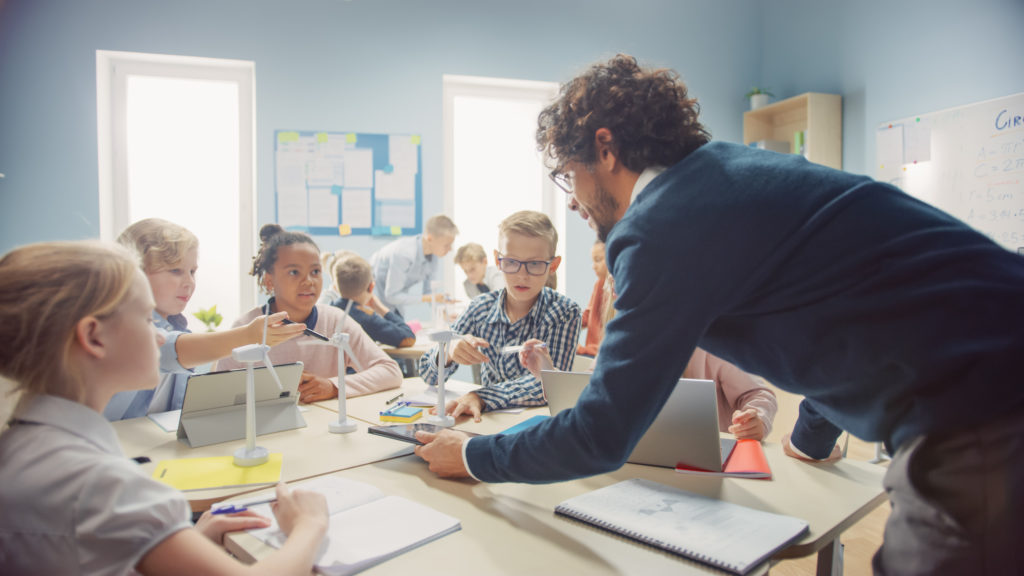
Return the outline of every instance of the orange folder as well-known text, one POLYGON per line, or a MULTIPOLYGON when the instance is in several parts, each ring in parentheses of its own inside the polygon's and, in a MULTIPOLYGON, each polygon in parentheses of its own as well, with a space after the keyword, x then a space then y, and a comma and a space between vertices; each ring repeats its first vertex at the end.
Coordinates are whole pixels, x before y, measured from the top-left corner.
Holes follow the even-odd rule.
POLYGON ((770 479, 772 474, 760 442, 752 439, 738 439, 721 472, 715 472, 681 465, 677 465, 676 470, 682 473, 722 477, 733 477, 763 479, 770 479))

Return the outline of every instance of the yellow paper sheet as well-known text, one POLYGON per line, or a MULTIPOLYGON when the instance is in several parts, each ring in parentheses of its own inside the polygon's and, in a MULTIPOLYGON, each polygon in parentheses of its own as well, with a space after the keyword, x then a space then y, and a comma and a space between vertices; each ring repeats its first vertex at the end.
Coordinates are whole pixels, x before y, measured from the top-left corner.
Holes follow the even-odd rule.
POLYGON ((171 486, 183 491, 258 484, 272 484, 280 481, 283 459, 282 453, 271 453, 268 462, 258 466, 242 467, 234 465, 232 456, 165 460, 158 463, 152 477, 171 486))

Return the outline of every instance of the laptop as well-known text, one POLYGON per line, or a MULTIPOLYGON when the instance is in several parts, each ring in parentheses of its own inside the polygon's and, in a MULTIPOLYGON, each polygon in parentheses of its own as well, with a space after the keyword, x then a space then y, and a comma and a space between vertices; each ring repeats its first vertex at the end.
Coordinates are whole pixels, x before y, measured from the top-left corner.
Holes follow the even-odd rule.
MULTIPOLYGON (((232 370, 195 374, 188 378, 177 434, 179 439, 194 448, 202 446, 245 438, 246 382, 246 368, 232 370)), ((274 367, 282 385, 281 389, 264 366, 254 367, 255 421, 257 435, 304 427, 306 423, 297 406, 299 396, 297 389, 301 379, 303 363, 297 362, 274 367)))
MULTIPOLYGON (((673 468, 681 465, 713 472, 722 472, 724 463, 735 445, 736 439, 721 437, 718 427, 717 394, 715 383, 710 380, 680 379, 661 411, 635 447, 627 462, 673 468)), ((555 416, 562 411, 574 407, 580 395, 589 382, 592 373, 542 371, 542 384, 551 415, 555 416)))

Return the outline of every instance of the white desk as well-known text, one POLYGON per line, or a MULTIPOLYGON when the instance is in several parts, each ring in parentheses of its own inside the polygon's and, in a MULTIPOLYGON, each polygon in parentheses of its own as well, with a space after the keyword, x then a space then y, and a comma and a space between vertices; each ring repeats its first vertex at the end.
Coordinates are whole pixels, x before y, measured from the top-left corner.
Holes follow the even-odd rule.
MULTIPOLYGON (((573 481, 544 485, 479 483, 472 481, 453 481, 437 478, 418 457, 408 457, 378 462, 338 472, 346 478, 374 484, 384 492, 413 499, 460 519, 462 530, 404 554, 364 572, 369 575, 432 572, 452 575, 507 574, 645 574, 719 572, 694 562, 554 514, 554 506, 571 497, 637 476, 753 508, 801 517, 811 525, 807 535, 774 558, 778 559, 812 554, 833 544, 838 535, 885 499, 880 483, 884 470, 866 463, 847 461, 831 465, 809 465, 784 456, 778 444, 768 444, 765 451, 776 478, 771 481, 695 477, 660 468, 628 464, 616 472, 573 481)), ((253 561, 271 550, 247 533, 234 533, 226 537, 227 548, 244 561, 253 561)))
MULTIPOLYGON (((403 394, 402 400, 418 395, 429 387, 422 379, 417 377, 404 379, 400 388, 352 398, 346 399, 346 412, 351 418, 374 425, 390 424, 379 420, 379 413, 391 406, 386 402, 399 394, 403 394)), ((462 416, 457 419, 455 428, 481 434, 495 434, 537 414, 549 415, 549 410, 545 407, 526 408, 521 413, 485 412, 482 416, 482 422, 476 423, 468 416, 462 416)), ((316 403, 317 406, 336 413, 338 409, 338 403, 335 399, 316 403)), ((474 384, 449 380, 447 384, 458 382, 459 386, 479 388, 474 384)), ((425 421, 431 407, 424 407, 424 415, 417 422, 425 421)))
MULTIPOLYGON (((337 412, 330 412, 314 405, 302 413, 307 423, 307 427, 258 436, 257 445, 266 448, 270 453, 283 453, 282 481, 289 482, 412 453, 412 446, 368 434, 366 424, 357 422, 358 430, 347 434, 333 434, 328 431, 328 423, 337 418, 337 412)), ((130 457, 146 456, 152 461, 142 467, 150 475, 159 461, 171 459, 229 456, 245 444, 244 439, 196 448, 192 448, 177 439, 175 432, 166 432, 145 417, 113 422, 125 454, 130 457)), ((261 489, 261 485, 184 492, 194 511, 206 510, 213 503, 232 496, 261 489)))

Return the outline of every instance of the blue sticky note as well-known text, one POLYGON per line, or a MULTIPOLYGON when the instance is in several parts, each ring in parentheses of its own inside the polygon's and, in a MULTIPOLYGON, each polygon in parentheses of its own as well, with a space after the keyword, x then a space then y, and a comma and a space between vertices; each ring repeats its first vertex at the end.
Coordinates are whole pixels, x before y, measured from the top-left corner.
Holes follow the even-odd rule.
POLYGON ((342 193, 342 187, 337 185, 332 185, 330 191, 332 195, 340 196, 342 193))
POLYGON ((393 173, 394 169, 393 165, 389 164, 388 164, 384 167, 383 171, 384 173, 389 174, 393 173))
POLYGON ((543 415, 536 415, 524 421, 512 426, 504 430, 499 434, 513 434, 529 428, 549 418, 549 416, 543 415))
POLYGON ((422 411, 422 408, 408 405, 400 405, 380 413, 383 416, 389 416, 401 418, 410 418, 416 415, 422 411))

